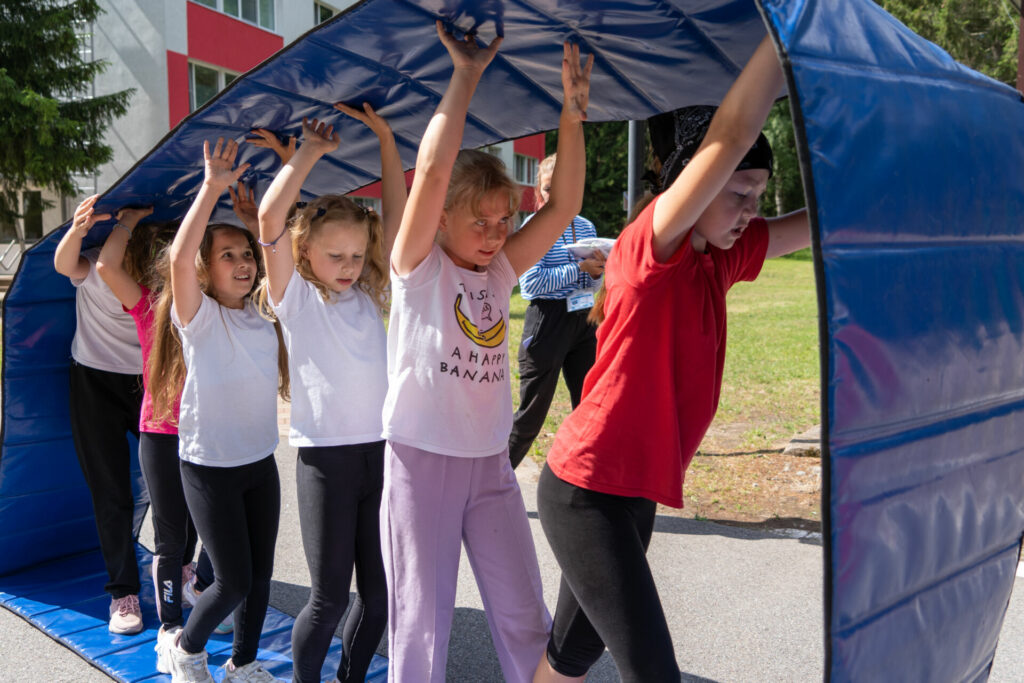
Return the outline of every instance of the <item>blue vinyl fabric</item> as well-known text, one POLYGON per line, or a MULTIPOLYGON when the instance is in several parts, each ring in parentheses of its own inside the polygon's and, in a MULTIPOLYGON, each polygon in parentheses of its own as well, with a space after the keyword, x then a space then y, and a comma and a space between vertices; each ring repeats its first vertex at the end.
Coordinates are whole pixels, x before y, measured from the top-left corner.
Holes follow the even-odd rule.
MULTIPOLYGON (((95 550, 68 556, 0 577, 0 604, 32 623, 56 640, 72 649, 116 680, 125 682, 152 681, 170 682, 171 676, 157 673, 154 647, 160 623, 156 618, 155 596, 152 582, 144 582, 140 598, 145 619, 143 632, 132 635, 117 635, 109 633, 107 626, 110 596, 103 591, 106 574, 100 553, 95 550)), ((290 680, 292 672, 291 631, 294 619, 271 607, 267 614, 257 657, 278 680, 290 680)), ((215 635, 207 645, 210 667, 216 681, 222 678, 221 668, 231 655, 232 635, 215 635)), ((333 638, 322 672, 323 680, 331 680, 336 673, 342 654, 341 640, 333 638)), ((387 659, 375 655, 365 680, 369 683, 385 683, 387 676, 387 659)), ((137 548, 141 574, 149 575, 152 555, 142 546, 137 548)))
MULTIPOLYGON (((688 0, 669 3, 652 0, 511 2, 367 0, 312 31, 236 80, 213 100, 187 118, 98 200, 97 212, 115 211, 125 205, 154 205, 153 220, 180 219, 186 212, 203 178, 202 141, 224 137, 242 141, 253 127, 266 127, 283 136, 300 133, 302 116, 332 121, 343 140, 339 150, 318 163, 302 189, 306 197, 352 191, 379 178, 378 140, 365 126, 333 109, 334 102, 371 103, 392 125, 406 169, 414 165, 418 142, 450 78, 451 61, 436 35, 434 20, 441 17, 458 31, 476 29, 484 42, 501 32, 506 40, 476 91, 464 137, 465 146, 474 147, 557 127, 561 104, 560 66, 563 40, 581 42, 584 54, 596 53, 589 113, 593 120, 642 118, 690 103, 718 102, 766 31, 752 0, 688 0)), ((67 372, 75 321, 74 290, 52 267, 53 251, 66 230, 65 224, 27 252, 4 302, 2 392, 4 421, 0 462, 0 574, 98 545, 89 497, 75 457, 68 424, 67 372)), ((239 161, 253 164, 242 179, 262 196, 279 166, 272 151, 242 144, 239 161)), ((225 193, 212 220, 239 224, 225 193)), ((101 244, 112 227, 112 221, 95 227, 82 246, 101 244)))
POLYGON ((847 0, 802 1, 764 0, 765 9, 784 52, 802 145, 805 183, 816 221, 815 246, 820 300, 825 471, 827 679, 838 681, 972 681, 987 678, 1014 579, 1024 522, 1024 281, 1024 185, 1024 105, 1018 92, 967 69, 901 25, 871 2, 847 0))
MULTIPOLYGON (((1024 120, 1019 93, 956 64, 942 51, 906 29, 868 0, 553 0, 510 1, 368 0, 313 31, 251 71, 180 125, 100 199, 98 210, 153 203, 157 220, 183 216, 202 178, 201 141, 223 136, 241 141, 252 126, 296 135, 303 115, 327 118, 340 130, 342 148, 317 166, 303 190, 310 195, 354 190, 380 175, 376 141, 363 126, 332 110, 333 101, 370 102, 392 123, 406 168, 412 167, 419 138, 447 80, 451 65, 431 26, 437 16, 488 41, 498 32, 506 39, 473 99, 463 145, 473 147, 557 127, 561 41, 571 39, 596 55, 590 111, 591 120, 641 119, 682 105, 718 102, 769 26, 786 69, 812 222, 821 319, 826 611, 826 680, 978 680, 987 676, 1010 593, 1024 521, 1024 401, 1022 251, 1024 120)), ((52 253, 63 227, 28 252, 4 304, 3 389, 4 432, 0 469, 0 574, 84 549, 91 512, 67 431, 66 365, 74 320, 73 291, 52 269, 52 253)), ((277 166, 271 152, 243 145, 240 160, 254 164, 243 180, 264 192, 277 166)), ((225 195, 214 220, 235 223, 225 195)), ((95 229, 85 247, 103 241, 110 225, 95 229)))

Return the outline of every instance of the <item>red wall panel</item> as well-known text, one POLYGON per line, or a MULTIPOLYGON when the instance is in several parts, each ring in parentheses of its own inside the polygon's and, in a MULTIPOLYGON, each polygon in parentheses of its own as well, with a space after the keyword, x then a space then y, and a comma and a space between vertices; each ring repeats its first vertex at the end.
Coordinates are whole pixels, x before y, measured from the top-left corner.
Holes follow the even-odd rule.
POLYGON ((178 124, 183 118, 189 114, 188 56, 167 50, 167 74, 169 109, 169 121, 171 129, 178 124))
POLYGON ((187 8, 188 54, 190 58, 238 72, 244 72, 253 67, 283 47, 283 37, 225 14, 188 1, 187 8))
POLYGON ((528 136, 514 140, 514 151, 517 153, 534 157, 540 160, 544 158, 545 146, 545 134, 542 133, 534 135, 528 136))

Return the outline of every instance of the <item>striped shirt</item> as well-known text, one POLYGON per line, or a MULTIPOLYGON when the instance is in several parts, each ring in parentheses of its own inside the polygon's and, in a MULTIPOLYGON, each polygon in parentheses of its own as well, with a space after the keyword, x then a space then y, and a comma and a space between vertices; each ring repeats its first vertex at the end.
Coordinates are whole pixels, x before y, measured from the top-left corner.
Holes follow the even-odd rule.
MULTIPOLYGON (((539 262, 522 274, 519 278, 521 295, 525 300, 542 299, 558 300, 566 298, 577 289, 594 287, 596 281, 579 268, 578 261, 566 248, 580 239, 597 237, 596 228, 590 221, 580 216, 576 216, 560 238, 542 258, 539 262), (575 240, 573 233, 575 229, 575 240)), ((524 223, 530 221, 531 215, 524 223)))

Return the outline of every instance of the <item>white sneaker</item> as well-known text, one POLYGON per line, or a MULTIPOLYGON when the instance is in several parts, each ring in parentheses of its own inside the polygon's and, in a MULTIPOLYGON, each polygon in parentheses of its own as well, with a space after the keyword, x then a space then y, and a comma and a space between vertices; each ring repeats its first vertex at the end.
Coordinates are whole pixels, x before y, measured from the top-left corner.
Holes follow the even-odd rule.
POLYGON ((143 628, 143 621, 138 596, 133 593, 120 598, 112 599, 109 609, 110 620, 108 626, 109 632, 117 634, 135 634, 141 632, 143 628))
POLYGON ((182 631, 182 626, 176 626, 166 631, 163 627, 158 631, 156 644, 154 648, 157 654, 157 670, 161 673, 170 674, 172 671, 170 657, 170 652, 175 646, 178 635, 182 631))
POLYGON ((198 601, 200 593, 195 590, 195 582, 194 577, 191 581, 185 582, 183 576, 183 581, 181 585, 181 597, 182 609, 194 607, 198 601))
POLYGON ((235 667, 230 659, 223 668, 224 674, 223 683, 241 682, 246 683, 276 683, 278 680, 263 668, 262 664, 258 661, 254 661, 240 667, 235 667))
POLYGON ((215 683, 207 666, 207 653, 205 649, 199 653, 191 654, 184 651, 177 643, 180 638, 180 632, 172 641, 172 646, 168 650, 168 657, 172 679, 172 683, 215 683))

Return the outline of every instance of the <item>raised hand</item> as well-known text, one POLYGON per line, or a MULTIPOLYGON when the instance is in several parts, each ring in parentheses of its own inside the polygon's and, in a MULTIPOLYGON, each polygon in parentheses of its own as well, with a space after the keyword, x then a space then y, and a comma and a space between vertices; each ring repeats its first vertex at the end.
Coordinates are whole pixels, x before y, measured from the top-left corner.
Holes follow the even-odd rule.
POLYGON ((293 136, 289 136, 286 143, 282 143, 276 134, 267 129, 261 128, 251 130, 252 137, 246 138, 246 142, 254 146, 273 150, 277 154, 281 161, 282 165, 287 164, 290 159, 294 156, 296 149, 296 138, 293 136))
POLYGON ((595 279, 599 278, 604 272, 606 258, 600 250, 595 250, 589 258, 585 259, 579 263, 580 269, 588 274, 595 279))
POLYGON ((238 143, 229 139, 225 145, 223 138, 219 138, 212 153, 211 153, 208 141, 204 140, 205 177, 204 183, 221 192, 237 181, 240 176, 247 170, 250 164, 246 162, 234 169, 234 164, 238 150, 238 143))
POLYGON ((377 114, 368 102, 364 102, 361 111, 340 102, 333 105, 336 109, 353 118, 363 123, 375 133, 380 138, 388 137, 392 135, 392 131, 388 122, 377 114))
POLYGON ((131 229, 132 229, 144 218, 152 214, 154 210, 152 206, 148 207, 136 208, 123 208, 116 213, 117 222, 131 229))
POLYGON ((80 203, 76 209, 73 218, 72 224, 69 231, 75 233, 79 238, 83 238, 89 231, 95 223, 105 221, 111 219, 111 213, 97 214, 94 213, 94 206, 100 194, 96 194, 87 198, 80 203))
POLYGON ((456 39, 452 33, 445 29, 442 21, 436 20, 436 27, 440 40, 448 51, 456 70, 464 69, 481 74, 495 55, 503 39, 501 36, 497 36, 489 46, 482 47, 477 43, 473 34, 466 34, 463 40, 456 39))
POLYGON ((240 182, 237 185, 237 190, 233 186, 228 186, 229 194, 231 198, 233 211, 251 233, 258 235, 259 224, 258 217, 258 206, 255 200, 255 194, 254 189, 246 186, 240 182))
POLYGON ((563 108, 574 120, 583 121, 587 119, 587 108, 589 100, 590 77, 594 61, 594 54, 589 55, 585 65, 581 67, 580 46, 566 42, 563 46, 562 79, 564 98, 563 108))
POLYGON ((302 129, 303 141, 302 148, 310 148, 323 155, 336 150, 339 145, 339 136, 334 131, 333 126, 315 119, 303 118, 302 129))

